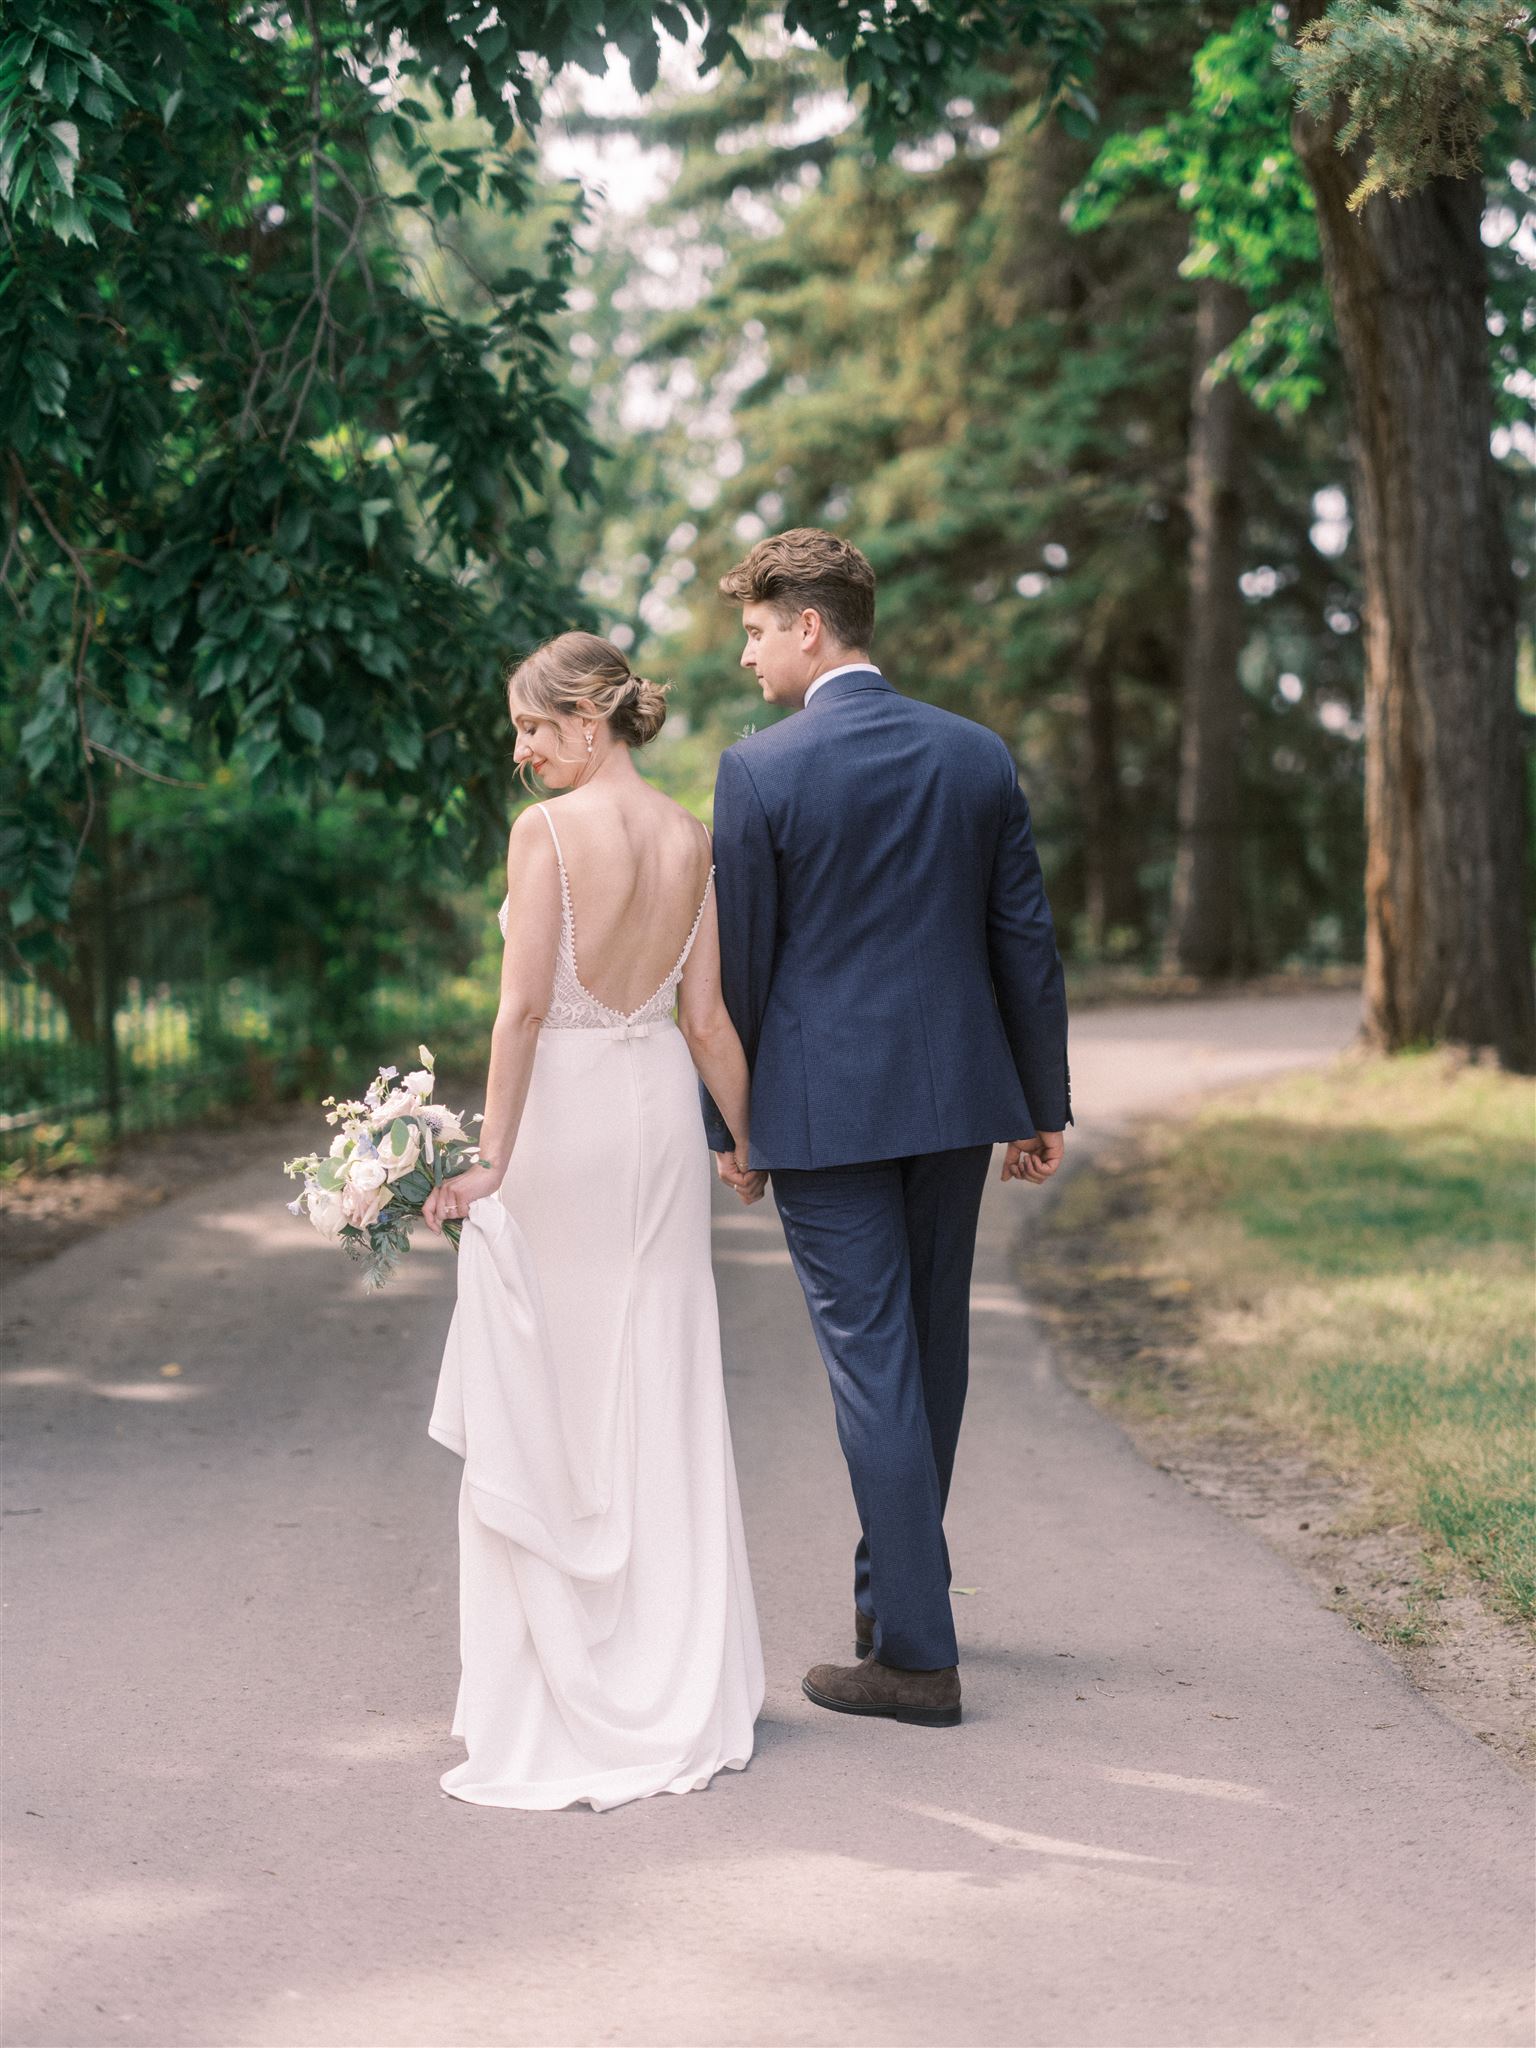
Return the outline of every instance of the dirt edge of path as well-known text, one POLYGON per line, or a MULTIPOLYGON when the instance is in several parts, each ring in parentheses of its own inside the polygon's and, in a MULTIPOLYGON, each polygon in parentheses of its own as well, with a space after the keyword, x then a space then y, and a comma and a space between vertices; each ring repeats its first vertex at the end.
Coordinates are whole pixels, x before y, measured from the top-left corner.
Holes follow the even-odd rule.
POLYGON ((1014 1252, 1014 1273, 1044 1329, 1062 1377, 1117 1423, 1143 1457, 1231 1515, 1244 1520, 1312 1585, 1320 1602, 1388 1652, 1422 1694, 1497 1754, 1528 1783, 1536 1783, 1536 1648, 1527 1629, 1498 1610, 1477 1578, 1412 1525, 1379 1526, 1366 1481, 1332 1470, 1301 1443, 1231 1410, 1221 1396, 1197 1385, 1181 1366, 1195 1334, 1191 1302, 1160 1291, 1130 1262, 1106 1253, 1105 1230, 1133 1224, 1148 1202, 1147 1163, 1133 1136, 1082 1156, 1074 1172, 1094 1171, 1107 1182, 1092 1226, 1074 1227, 1061 1219, 1054 1203, 1014 1252))

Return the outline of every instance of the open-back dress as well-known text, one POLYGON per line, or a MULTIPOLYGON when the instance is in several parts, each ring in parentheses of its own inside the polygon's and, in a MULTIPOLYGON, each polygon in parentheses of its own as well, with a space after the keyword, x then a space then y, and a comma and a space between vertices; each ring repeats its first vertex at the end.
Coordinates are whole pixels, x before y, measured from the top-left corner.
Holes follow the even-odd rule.
POLYGON ((439 1781, 456 1798, 485 1805, 548 1809, 583 1801, 600 1810, 658 1792, 688 1792, 749 1761, 764 1677, 725 1399, 710 1240, 711 1169, 692 1061, 672 1013, 678 984, 709 900, 713 869, 683 952, 655 995, 628 1015, 609 1010, 581 983, 569 878, 548 806, 543 807, 559 863, 564 917, 554 979, 512 1160, 498 1193, 470 1205, 458 1252, 458 1291, 429 1432, 465 1460, 459 1503, 461 1677, 452 1726, 469 1753, 439 1781))

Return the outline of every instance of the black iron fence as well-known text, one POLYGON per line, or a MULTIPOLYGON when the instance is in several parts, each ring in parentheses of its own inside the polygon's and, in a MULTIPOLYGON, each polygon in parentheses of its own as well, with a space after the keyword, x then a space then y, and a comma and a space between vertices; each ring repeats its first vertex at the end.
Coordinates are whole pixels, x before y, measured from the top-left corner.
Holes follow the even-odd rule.
POLYGON ((328 998, 313 982, 284 972, 283 963, 233 974, 222 959, 207 904, 186 890, 113 898, 106 891, 72 933, 68 961, 0 972, 0 1162, 74 1162, 139 1131, 184 1124, 230 1107, 361 1090, 379 1059, 414 1064, 419 1041, 447 1062, 483 1063, 496 990, 485 973, 450 975, 426 967, 368 991, 342 1018, 327 1014, 328 998))

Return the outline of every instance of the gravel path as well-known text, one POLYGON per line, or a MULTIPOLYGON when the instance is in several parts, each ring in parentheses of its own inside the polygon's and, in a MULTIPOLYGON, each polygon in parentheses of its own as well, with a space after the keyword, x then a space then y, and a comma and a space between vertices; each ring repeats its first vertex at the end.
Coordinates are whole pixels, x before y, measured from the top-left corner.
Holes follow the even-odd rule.
MULTIPOLYGON (((772 1208, 719 1207, 716 1243, 733 1413, 770 1680, 756 1760, 703 1795, 537 1817, 462 1806, 439 1793, 456 1677, 455 1461, 424 1433, 453 1287, 452 1253, 431 1240, 386 1295, 365 1300, 344 1264, 282 1210, 286 1184, 258 1134, 243 1144, 250 1166, 26 1272, 7 1293, 8 2048, 546 2044, 937 2043, 1496 2048, 1529 2040, 1529 1822, 1525 1792, 1495 1757, 1447 1721, 1250 1533, 1138 1458, 1119 1431, 1061 1384, 1007 1272, 1010 1238, 1041 1198, 1023 1186, 990 1189, 977 1272, 973 1387, 951 1516, 968 1719, 948 1732, 822 1715, 798 1691, 807 1662, 844 1653, 853 1519, 823 1376, 772 1208)), ((1332 995, 1088 1012, 1074 1028, 1075 1142, 1182 1094, 1326 1056, 1351 1034, 1352 1003, 1332 995)))

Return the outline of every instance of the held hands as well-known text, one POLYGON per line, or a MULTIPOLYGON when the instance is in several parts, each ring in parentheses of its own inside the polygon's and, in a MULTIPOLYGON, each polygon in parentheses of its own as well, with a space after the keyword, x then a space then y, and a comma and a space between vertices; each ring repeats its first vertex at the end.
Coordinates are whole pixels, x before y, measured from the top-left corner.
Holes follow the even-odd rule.
POLYGON ((421 1210, 422 1220, 440 1236, 445 1222, 464 1219, 473 1201, 496 1192, 502 1180, 501 1172, 491 1167, 476 1165, 438 1185, 426 1199, 421 1210))
POLYGON ((762 1199, 769 1178, 765 1171, 749 1169, 746 1164, 746 1146, 741 1146, 735 1152, 723 1151, 715 1153, 717 1174, 721 1181, 735 1190, 745 1205, 749 1206, 762 1199))
POLYGON ((1050 1178, 1061 1164, 1064 1154, 1064 1132, 1038 1132, 1032 1139, 1009 1142, 1000 1178, 1004 1182, 1019 1179, 1038 1185, 1050 1178))
MULTIPOLYGON (((1042 1184, 1056 1173, 1064 1157, 1064 1132, 1038 1132, 1033 1138, 1009 1142, 1001 1175, 1003 1181, 1024 1180, 1036 1185, 1042 1184)), ((768 1179, 767 1172, 749 1169, 745 1163, 746 1147, 735 1152, 725 1151, 715 1153, 717 1175, 723 1183, 733 1188, 748 1207, 763 1198, 768 1179)))

